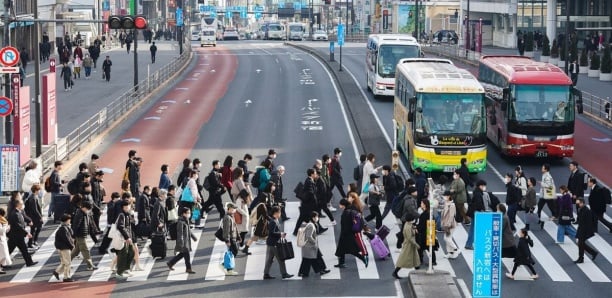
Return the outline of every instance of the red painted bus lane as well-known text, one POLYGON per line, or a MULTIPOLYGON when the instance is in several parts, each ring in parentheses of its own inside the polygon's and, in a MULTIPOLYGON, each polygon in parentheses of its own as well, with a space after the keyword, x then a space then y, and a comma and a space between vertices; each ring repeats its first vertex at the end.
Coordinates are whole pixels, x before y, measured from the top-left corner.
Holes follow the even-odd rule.
POLYGON ((612 152, 612 141, 609 137, 583 121, 577 119, 575 123, 575 150, 573 160, 577 161, 582 167, 586 169, 599 180, 609 186, 612 186, 612 172, 610 160, 610 152, 612 152))
POLYGON ((221 47, 212 49, 197 49, 198 57, 197 65, 182 81, 178 83, 150 109, 143 115, 141 119, 127 131, 102 155, 99 164, 115 170, 112 174, 106 175, 104 183, 107 188, 114 191, 119 190, 125 167, 128 151, 132 149, 137 150, 137 156, 143 158, 143 164, 140 172, 142 187, 146 184, 156 186, 159 180, 161 164, 168 164, 171 171, 181 164, 182 160, 189 155, 198 138, 198 133, 202 127, 212 116, 218 101, 225 93, 229 84, 233 79, 237 65, 237 58, 221 47), (213 55, 213 50, 220 54, 225 55, 213 55))

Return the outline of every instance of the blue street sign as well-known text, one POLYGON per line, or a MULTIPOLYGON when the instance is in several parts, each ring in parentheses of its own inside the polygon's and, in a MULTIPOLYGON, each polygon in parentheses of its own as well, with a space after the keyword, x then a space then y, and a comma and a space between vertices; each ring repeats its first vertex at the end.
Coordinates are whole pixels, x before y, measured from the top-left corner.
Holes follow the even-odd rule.
POLYGON ((474 267, 473 282, 472 297, 501 297, 501 275, 502 271, 501 262, 502 236, 502 214, 498 212, 476 212, 474 227, 474 240, 473 269, 474 267))
POLYGON ((176 8, 176 23, 179 27, 183 26, 183 12, 181 8, 176 8))
POLYGON ((293 6, 295 10, 301 10, 302 6, 302 3, 298 2, 294 2, 293 6))
POLYGON ((338 44, 339 46, 343 46, 344 44, 344 33, 345 25, 343 24, 338 24, 337 31, 339 32, 337 33, 338 39, 338 44))
POLYGON ((241 10, 240 13, 240 18, 245 19, 247 18, 247 11, 245 10, 241 10))
POLYGON ((256 19, 258 20, 262 17, 263 7, 258 5, 254 7, 255 14, 254 14, 256 19))
POLYGON ((334 53, 334 42, 332 41, 330 41, 329 48, 330 53, 334 53))

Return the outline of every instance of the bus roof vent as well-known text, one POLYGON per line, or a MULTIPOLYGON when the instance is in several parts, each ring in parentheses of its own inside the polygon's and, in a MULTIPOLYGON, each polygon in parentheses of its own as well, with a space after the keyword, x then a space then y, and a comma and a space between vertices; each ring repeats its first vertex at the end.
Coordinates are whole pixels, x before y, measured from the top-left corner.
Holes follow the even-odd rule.
POLYGON ((422 73, 422 78, 427 79, 432 79, 434 78, 433 74, 429 73, 422 73))
POLYGON ((448 76, 450 78, 457 79, 461 78, 461 75, 458 73, 449 73, 448 76))

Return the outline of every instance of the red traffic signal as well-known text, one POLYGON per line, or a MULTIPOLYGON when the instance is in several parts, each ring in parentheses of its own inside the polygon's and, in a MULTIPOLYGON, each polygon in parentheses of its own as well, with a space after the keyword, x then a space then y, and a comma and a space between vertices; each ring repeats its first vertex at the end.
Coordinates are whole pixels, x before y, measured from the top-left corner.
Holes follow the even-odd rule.
POLYGON ((110 29, 125 29, 129 30, 134 29, 147 29, 147 19, 143 16, 123 16, 111 15, 108 20, 108 24, 110 29))

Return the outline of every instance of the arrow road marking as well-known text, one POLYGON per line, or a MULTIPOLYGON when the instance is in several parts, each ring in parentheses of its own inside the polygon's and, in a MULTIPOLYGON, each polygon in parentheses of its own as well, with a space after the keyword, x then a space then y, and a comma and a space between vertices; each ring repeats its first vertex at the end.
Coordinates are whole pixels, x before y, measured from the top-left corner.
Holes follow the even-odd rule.
POLYGON ((601 142, 605 142, 604 143, 612 141, 612 139, 608 138, 592 138, 593 141, 601 142))
POLYGON ((182 87, 179 87, 175 88, 175 90, 187 90, 190 88, 182 87))
POLYGON ((245 107, 248 107, 250 103, 251 105, 252 101, 249 99, 245 101, 245 107))
POLYGON ((160 103, 172 103, 173 104, 177 102, 174 100, 165 100, 160 103))
POLYGON ((122 138, 121 143, 132 142, 139 143, 140 141, 140 139, 138 138, 125 138, 127 139, 123 139, 122 138))
POLYGON ((151 116, 153 117, 147 117, 143 119, 145 120, 161 120, 161 118, 156 116, 151 116))
POLYGON ((184 104, 185 103, 186 104, 190 104, 191 102, 189 99, 185 100, 184 104))
POLYGON ((259 73, 263 70, 260 69, 256 69, 256 72, 259 73))

